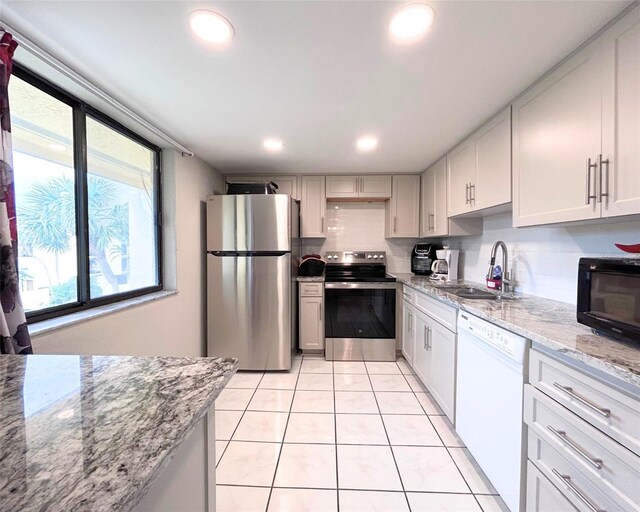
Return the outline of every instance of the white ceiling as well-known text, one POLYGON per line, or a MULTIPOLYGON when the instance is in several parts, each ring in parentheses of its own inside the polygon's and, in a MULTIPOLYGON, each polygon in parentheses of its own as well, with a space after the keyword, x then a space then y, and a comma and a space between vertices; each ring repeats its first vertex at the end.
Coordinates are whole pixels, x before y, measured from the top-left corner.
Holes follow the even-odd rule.
POLYGON ((195 151, 197 155, 224 172, 364 173, 415 172, 422 170, 625 8, 629 1, 463 1, 429 2, 437 13, 433 29, 421 43, 407 47, 393 45, 387 38, 387 25, 393 11, 403 4, 389 1, 247 1, 225 2, 169 1, 4 1, 2 17, 94 82, 195 151), (202 7, 215 9, 232 21, 237 35, 226 51, 212 49, 196 41, 187 29, 187 14, 202 7), (379 136, 378 150, 368 154, 358 153, 354 146, 356 138, 365 133, 379 136), (284 138, 285 150, 279 155, 266 154, 260 143, 267 135, 284 138))

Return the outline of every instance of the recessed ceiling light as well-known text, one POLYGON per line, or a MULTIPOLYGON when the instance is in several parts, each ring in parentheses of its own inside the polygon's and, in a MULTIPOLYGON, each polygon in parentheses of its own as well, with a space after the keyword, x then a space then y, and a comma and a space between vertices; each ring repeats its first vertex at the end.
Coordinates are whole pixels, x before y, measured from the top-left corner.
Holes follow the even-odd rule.
POLYGON ((358 139, 356 143, 358 150, 365 152, 370 151, 376 148, 378 144, 378 140, 375 136, 366 135, 368 136, 363 136, 358 139))
POLYGON ((414 3, 401 8, 394 14, 389 25, 389 33, 392 40, 398 43, 412 43, 421 39, 429 30, 435 18, 435 14, 433 10, 430 6, 423 3, 414 3))
POLYGON ((272 152, 279 152, 284 148, 284 144, 282 140, 275 138, 268 138, 263 141, 263 146, 267 151, 272 152))
POLYGON ((207 10, 196 10, 189 14, 189 25, 193 33, 199 38, 209 43, 216 44, 223 44, 229 42, 234 36, 234 29, 230 22, 223 16, 213 11, 207 10))

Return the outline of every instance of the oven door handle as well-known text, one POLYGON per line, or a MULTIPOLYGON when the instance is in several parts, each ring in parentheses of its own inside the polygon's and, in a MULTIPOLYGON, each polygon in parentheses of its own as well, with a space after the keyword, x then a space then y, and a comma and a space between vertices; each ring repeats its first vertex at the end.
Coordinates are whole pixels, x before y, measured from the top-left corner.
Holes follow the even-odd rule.
POLYGON ((326 283, 325 281, 325 289, 397 289, 398 283, 396 282, 372 282, 374 283, 358 282, 355 283, 351 282, 336 282, 326 283))

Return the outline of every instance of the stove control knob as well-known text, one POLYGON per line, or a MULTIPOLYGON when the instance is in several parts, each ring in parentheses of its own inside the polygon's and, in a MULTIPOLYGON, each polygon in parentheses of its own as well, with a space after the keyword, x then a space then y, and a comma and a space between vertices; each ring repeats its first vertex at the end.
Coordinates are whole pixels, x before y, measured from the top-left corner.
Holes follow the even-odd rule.
POLYGON ((371 253, 370 255, 369 253, 367 256, 367 259, 371 259, 372 257, 371 253))
POLYGON ((378 258, 378 255, 374 255, 373 258, 376 259, 378 258))
POLYGON ((383 259, 384 257, 384 255, 382 254, 378 256, 380 257, 378 258, 383 259))

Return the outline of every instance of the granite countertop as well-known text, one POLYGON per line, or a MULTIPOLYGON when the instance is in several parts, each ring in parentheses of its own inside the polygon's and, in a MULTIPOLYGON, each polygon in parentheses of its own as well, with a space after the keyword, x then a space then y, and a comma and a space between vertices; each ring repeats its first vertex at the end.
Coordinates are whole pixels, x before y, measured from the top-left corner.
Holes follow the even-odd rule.
MULTIPOLYGON (((564 358, 603 372, 627 384, 637 387, 640 393, 640 346, 611 339, 593 334, 590 328, 576 322, 576 310, 574 305, 528 295, 518 295, 517 299, 499 301, 491 300, 463 299, 441 289, 428 278, 416 276, 412 274, 394 274, 399 281, 450 305, 468 312, 530 339, 535 347, 555 353, 564 358)), ((455 284, 464 284, 472 286, 483 286, 476 283, 460 281, 455 284)))
POLYGON ((324 282, 325 280, 325 276, 323 275, 321 276, 298 276, 297 279, 298 282, 324 282))
POLYGON ((175 450, 202 419, 237 368, 237 360, 217 358, 74 356, 50 355, 2 355, 0 362, 0 509, 10 511, 129 511, 140 501, 154 480, 171 459, 175 450))

